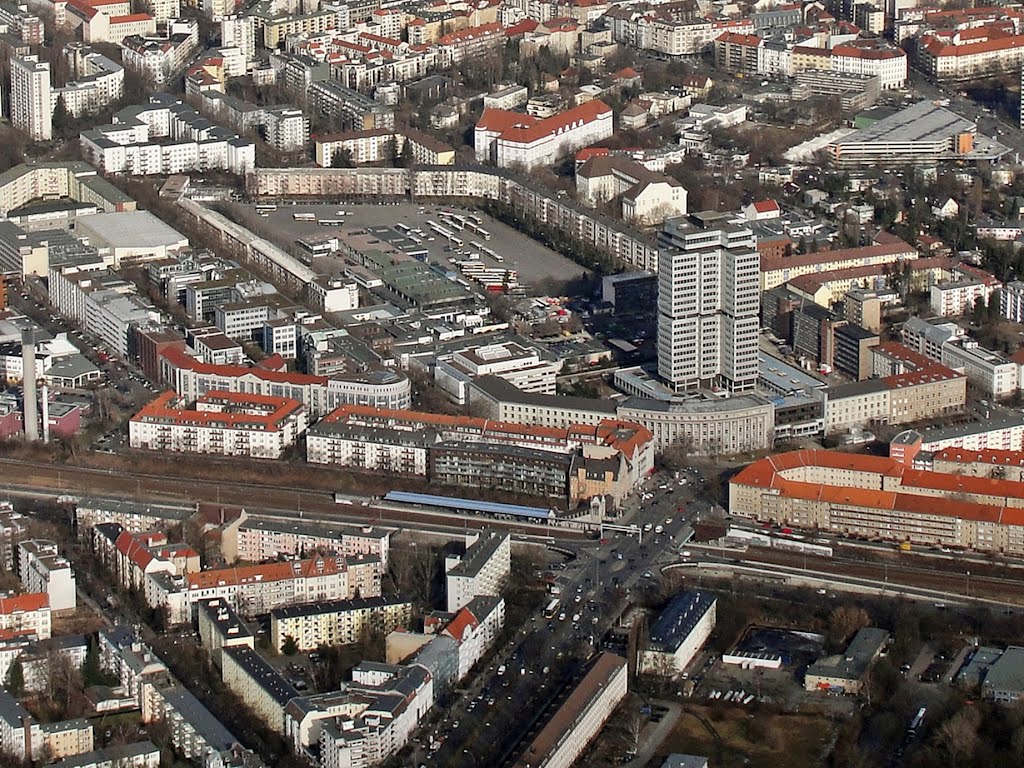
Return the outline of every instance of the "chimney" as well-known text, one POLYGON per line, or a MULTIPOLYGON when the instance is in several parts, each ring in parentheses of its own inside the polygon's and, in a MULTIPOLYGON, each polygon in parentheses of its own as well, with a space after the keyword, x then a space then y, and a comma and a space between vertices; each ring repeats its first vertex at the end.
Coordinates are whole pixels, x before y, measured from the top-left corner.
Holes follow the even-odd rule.
POLYGON ((24 330, 22 334, 23 380, 23 416, 25 436, 28 441, 38 441, 39 437, 38 410, 34 332, 30 330, 24 330))

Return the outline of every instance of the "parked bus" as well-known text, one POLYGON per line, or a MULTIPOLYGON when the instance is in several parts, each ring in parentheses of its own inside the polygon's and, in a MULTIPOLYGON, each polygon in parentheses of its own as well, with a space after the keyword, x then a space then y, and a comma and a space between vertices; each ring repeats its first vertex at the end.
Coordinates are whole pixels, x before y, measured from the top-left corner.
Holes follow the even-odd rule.
POLYGON ((463 241, 459 238, 455 236, 451 236, 450 239, 451 244, 457 247, 463 247, 463 241))
POLYGON ((408 233, 410 230, 410 226, 400 222, 395 224, 395 228, 399 231, 403 233, 408 233))
POLYGON ((314 222, 318 219, 314 213, 293 213, 293 220, 296 221, 308 222, 310 221, 314 222))
POLYGON ((259 213, 271 212, 276 211, 278 206, 275 204, 257 204, 255 208, 256 212, 259 213))
POLYGON ((544 613, 544 617, 549 620, 554 618, 557 616, 560 602, 558 598, 553 598, 546 607, 544 613))
POLYGON ((344 221, 340 219, 322 219, 318 222, 320 226, 335 227, 339 227, 343 225, 344 221))
POLYGON ((925 707, 921 707, 913 719, 907 732, 909 736, 913 737, 921 726, 926 715, 927 711, 925 707))

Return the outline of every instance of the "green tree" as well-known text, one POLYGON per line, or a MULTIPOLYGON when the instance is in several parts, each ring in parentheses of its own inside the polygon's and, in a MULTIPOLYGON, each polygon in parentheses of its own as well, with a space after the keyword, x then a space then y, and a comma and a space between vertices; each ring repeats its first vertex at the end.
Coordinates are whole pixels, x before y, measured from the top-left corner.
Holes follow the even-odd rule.
POLYGON ((401 151, 396 161, 396 166, 398 167, 407 168, 412 166, 414 161, 411 143, 407 138, 403 144, 401 151))
POLYGON ((354 165, 350 151, 346 148, 342 148, 333 153, 331 160, 331 168, 352 168, 354 165))
POLYGON ((290 635, 285 635, 281 648, 282 653, 287 656, 294 656, 298 651, 298 647, 295 638, 290 635))
POLYGON ((52 124, 52 134, 55 139, 66 139, 70 138, 74 132, 73 118, 68 111, 62 94, 58 99, 54 107, 51 120, 52 124))
POLYGON ((17 698, 24 694, 25 686, 24 671, 22 663, 20 659, 16 659, 10 666, 5 684, 6 689, 11 695, 17 698))

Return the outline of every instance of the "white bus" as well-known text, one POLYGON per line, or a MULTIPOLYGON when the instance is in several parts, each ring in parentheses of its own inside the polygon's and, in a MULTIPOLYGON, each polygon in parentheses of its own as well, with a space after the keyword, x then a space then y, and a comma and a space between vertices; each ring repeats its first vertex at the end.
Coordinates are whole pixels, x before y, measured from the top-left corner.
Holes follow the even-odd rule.
POLYGON ((259 213, 271 212, 276 211, 278 206, 275 204, 257 204, 255 208, 256 212, 259 213))
POLYGON ((293 213, 293 220, 296 221, 308 222, 310 221, 314 222, 317 220, 317 216, 313 213, 293 213))
POLYGON ((462 247, 463 241, 459 238, 455 236, 451 236, 450 239, 451 244, 457 247, 462 247))
POLYGON ((321 226, 334 227, 339 227, 343 225, 344 221, 340 219, 322 219, 317 223, 321 226))
POLYGON ((399 231, 403 233, 407 233, 410 231, 410 227, 408 225, 401 223, 396 223, 395 228, 399 231))

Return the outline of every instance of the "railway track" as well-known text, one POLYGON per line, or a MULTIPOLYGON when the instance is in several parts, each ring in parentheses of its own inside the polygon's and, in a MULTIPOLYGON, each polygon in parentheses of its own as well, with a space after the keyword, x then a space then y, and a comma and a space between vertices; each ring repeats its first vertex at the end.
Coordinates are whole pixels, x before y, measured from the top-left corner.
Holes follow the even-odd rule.
POLYGON ((295 519, 318 520, 351 524, 406 525, 427 525, 447 528, 490 527, 531 535, 566 540, 576 540, 585 537, 582 531, 544 525, 536 525, 476 515, 375 506, 349 505, 339 508, 330 492, 322 490, 305 490, 292 487, 199 479, 63 465, 57 466, 26 460, 0 459, 0 482, 11 487, 79 496, 95 495, 130 500, 162 500, 241 507, 254 511, 269 510, 283 518, 293 509, 295 519))
POLYGON ((976 573, 957 561, 943 561, 943 566, 952 566, 958 569, 953 571, 932 569, 904 562, 872 561, 859 560, 848 556, 826 557, 772 549, 750 548, 743 557, 746 561, 787 566, 791 568, 831 572, 843 576, 889 582, 893 584, 982 598, 989 598, 1007 602, 1024 603, 1024 574, 1017 578, 976 573))

